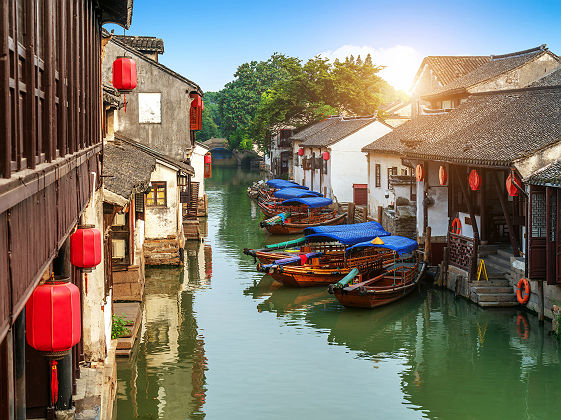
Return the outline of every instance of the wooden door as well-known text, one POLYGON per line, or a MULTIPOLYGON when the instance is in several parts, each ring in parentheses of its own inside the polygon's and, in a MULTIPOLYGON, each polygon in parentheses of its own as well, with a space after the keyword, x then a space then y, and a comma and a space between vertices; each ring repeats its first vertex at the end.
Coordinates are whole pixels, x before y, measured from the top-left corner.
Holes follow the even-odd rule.
POLYGON ((546 219, 546 198, 545 189, 541 187, 532 186, 530 190, 530 206, 529 229, 529 277, 534 280, 545 279, 546 275, 547 258, 546 249, 547 226, 546 219))

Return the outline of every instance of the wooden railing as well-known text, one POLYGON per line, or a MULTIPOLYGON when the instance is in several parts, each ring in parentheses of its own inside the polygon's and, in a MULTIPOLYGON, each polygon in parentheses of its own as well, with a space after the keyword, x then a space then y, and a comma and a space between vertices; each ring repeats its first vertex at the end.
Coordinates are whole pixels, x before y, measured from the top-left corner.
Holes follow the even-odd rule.
POLYGON ((448 237, 449 264, 453 266, 464 270, 469 273, 468 277, 470 282, 475 271, 475 267, 477 260, 477 242, 472 238, 467 237, 449 232, 448 237))

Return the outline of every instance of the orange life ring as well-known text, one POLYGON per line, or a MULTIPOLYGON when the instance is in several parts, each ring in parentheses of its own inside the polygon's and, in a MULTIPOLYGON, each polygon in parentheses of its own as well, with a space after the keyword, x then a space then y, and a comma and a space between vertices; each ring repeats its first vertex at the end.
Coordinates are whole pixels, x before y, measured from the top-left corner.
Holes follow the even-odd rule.
POLYGON ((517 286, 517 300, 518 300, 520 304, 526 304, 528 301, 530 297, 530 286, 528 280, 524 278, 521 278, 518 283, 517 286), (522 291, 522 287, 524 287, 524 291, 522 291))
POLYGON ((522 340, 527 340, 529 336, 530 327, 527 319, 524 315, 520 314, 518 314, 517 319, 517 332, 520 338, 524 339, 522 340), (522 328, 523 325, 523 330, 522 328))
POLYGON ((461 232, 461 222, 459 218, 457 217, 453 220, 452 225, 452 230, 451 228, 452 233, 459 235, 461 232))

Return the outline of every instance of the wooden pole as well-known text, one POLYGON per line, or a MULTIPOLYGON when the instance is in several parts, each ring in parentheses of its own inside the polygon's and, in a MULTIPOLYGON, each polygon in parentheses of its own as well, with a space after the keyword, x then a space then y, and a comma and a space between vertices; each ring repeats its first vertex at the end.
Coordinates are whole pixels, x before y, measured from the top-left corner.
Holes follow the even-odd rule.
POLYGON ((431 227, 427 225, 425 237, 424 252, 424 260, 427 264, 428 263, 430 259, 431 241, 431 227))
POLYGON ((382 223, 383 213, 383 208, 382 206, 378 206, 377 213, 378 220, 376 220, 380 223, 382 223))
POLYGON ((355 203, 353 202, 349 202, 348 205, 348 215, 347 213, 348 220, 348 224, 353 224, 355 221, 355 203))
POLYGON ((498 197, 500 202, 504 217, 507 224, 509 233, 509 237, 513 251, 513 255, 516 257, 520 256, 519 248, 518 246, 513 227, 503 194, 502 188, 500 186, 496 172, 492 172, 494 176, 492 176, 498 197))
POLYGON ((540 323, 544 323, 544 290, 543 281, 537 281, 538 287, 538 319, 540 323))

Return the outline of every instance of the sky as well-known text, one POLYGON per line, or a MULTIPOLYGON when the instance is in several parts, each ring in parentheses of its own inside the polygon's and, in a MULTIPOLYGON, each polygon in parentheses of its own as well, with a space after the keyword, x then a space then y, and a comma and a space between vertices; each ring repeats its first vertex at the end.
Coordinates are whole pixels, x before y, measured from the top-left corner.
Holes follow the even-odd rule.
MULTIPOLYGON (((160 58, 160 62, 197 83, 205 91, 217 91, 232 79, 237 67, 242 63, 253 60, 266 60, 274 51, 306 60, 320 54, 331 59, 371 52, 374 64, 386 66, 380 75, 398 89, 409 90, 413 78, 423 58, 428 55, 479 55, 502 54, 534 47, 545 43, 555 53, 561 55, 561 1, 498 1, 460 0, 435 1, 360 1, 356 0, 338 1, 325 0, 321 2, 304 0, 264 1, 239 0, 235 1, 218 0, 212 1, 166 0, 162 1, 134 0, 132 24, 126 35, 156 36, 163 39, 165 51, 160 58)), ((123 29, 115 25, 104 25, 108 29, 115 29, 116 34, 123 34, 123 29)))

